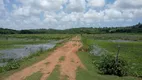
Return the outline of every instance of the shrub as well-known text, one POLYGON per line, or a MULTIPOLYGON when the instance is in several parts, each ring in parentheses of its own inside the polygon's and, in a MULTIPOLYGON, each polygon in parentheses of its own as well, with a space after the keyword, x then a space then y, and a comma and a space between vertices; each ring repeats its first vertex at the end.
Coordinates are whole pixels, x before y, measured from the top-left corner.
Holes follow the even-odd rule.
POLYGON ((126 61, 122 59, 118 59, 118 62, 116 63, 115 57, 110 55, 107 55, 103 56, 98 64, 98 68, 101 73, 103 74, 112 75, 123 76, 127 75, 127 70, 128 66, 127 68, 127 62, 126 61))
POLYGON ((3 72, 12 70, 17 69, 20 67, 20 63, 18 61, 14 60, 9 62, 5 65, 6 66, 0 67, 0 73, 3 72))
POLYGON ((18 69, 20 66, 19 62, 14 60, 10 62, 8 62, 8 63, 5 67, 6 71, 13 70, 14 69, 18 69))

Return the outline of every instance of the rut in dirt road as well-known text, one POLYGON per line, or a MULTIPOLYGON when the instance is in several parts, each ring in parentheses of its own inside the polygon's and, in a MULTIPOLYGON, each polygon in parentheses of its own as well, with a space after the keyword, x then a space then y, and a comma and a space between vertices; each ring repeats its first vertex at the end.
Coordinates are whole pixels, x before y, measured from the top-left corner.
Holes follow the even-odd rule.
POLYGON ((84 68, 84 67, 79 58, 76 54, 76 53, 78 50, 82 45, 80 41, 80 37, 77 37, 77 36, 73 38, 69 41, 64 44, 64 46, 58 48, 52 52, 50 56, 49 56, 45 59, 39 62, 34 64, 31 66, 24 69, 20 71, 15 73, 7 78, 6 80, 24 80, 26 77, 31 75, 36 72, 41 71, 39 72, 43 73, 43 75, 40 80, 47 80, 48 76, 51 74, 54 69, 56 65, 60 65, 60 70, 61 76, 60 76, 62 80, 62 76, 68 76, 68 80, 76 80, 76 71, 78 67, 80 67, 84 68), (64 56, 65 58, 65 60, 61 62, 59 61, 60 57, 61 57, 64 56), (49 63, 48 65, 44 63, 49 63))

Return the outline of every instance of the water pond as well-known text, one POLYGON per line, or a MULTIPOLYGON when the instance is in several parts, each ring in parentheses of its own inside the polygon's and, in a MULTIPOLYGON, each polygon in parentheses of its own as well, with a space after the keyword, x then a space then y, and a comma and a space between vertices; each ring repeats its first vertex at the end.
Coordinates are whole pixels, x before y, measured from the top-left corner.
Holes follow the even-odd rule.
POLYGON ((34 54, 38 51, 43 50, 44 51, 52 48, 56 46, 55 45, 59 42, 62 42, 60 41, 49 41, 48 43, 42 44, 36 44, 30 45, 32 44, 26 45, 20 45, 24 47, 11 49, 0 50, 0 59, 1 63, 0 61, 0 66, 2 66, 6 64, 6 62, 1 62, 4 60, 8 60, 12 59, 16 60, 14 59, 18 60, 16 59, 21 59, 25 57, 27 57, 32 54, 34 54))

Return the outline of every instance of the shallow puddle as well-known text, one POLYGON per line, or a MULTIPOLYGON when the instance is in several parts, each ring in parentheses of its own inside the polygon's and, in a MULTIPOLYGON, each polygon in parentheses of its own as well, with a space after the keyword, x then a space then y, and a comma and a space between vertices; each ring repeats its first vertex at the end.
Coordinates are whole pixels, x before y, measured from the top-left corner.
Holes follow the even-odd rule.
POLYGON ((109 41, 116 42, 133 42, 135 41, 125 40, 111 40, 109 41))
MULTIPOLYGON (((20 59, 26 57, 27 57, 32 54, 35 54, 36 52, 41 50, 44 51, 52 48, 56 46, 55 45, 59 42, 62 42, 60 41, 49 41, 49 42, 44 44, 40 44, 26 45, 21 45, 25 47, 12 49, 0 50, 0 60, 6 59, 4 60, 11 59, 20 59)), ((0 67, 2 65, 4 65, 4 63, 0 63, 0 67)))

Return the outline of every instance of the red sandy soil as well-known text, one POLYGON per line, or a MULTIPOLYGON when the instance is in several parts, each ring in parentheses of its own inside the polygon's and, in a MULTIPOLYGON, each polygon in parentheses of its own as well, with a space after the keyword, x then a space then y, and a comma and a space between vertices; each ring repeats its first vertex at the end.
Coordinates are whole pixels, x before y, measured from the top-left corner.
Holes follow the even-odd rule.
POLYGON ((15 73, 7 78, 6 80, 24 80, 26 77, 31 75, 36 72, 41 71, 39 72, 43 73, 43 75, 40 80, 47 80, 48 76, 51 74, 54 69, 56 65, 60 65, 60 69, 61 77, 62 80, 62 76, 67 76, 68 78, 68 80, 76 80, 76 71, 78 67, 85 68, 83 64, 81 62, 79 58, 76 53, 78 50, 82 45, 80 41, 80 37, 76 36, 77 37, 72 38, 70 41, 66 42, 63 46, 58 48, 51 53, 51 55, 50 55, 45 59, 39 62, 34 64, 31 66, 24 69, 20 71, 15 73), (59 60, 63 55, 65 59, 62 61, 59 60), (50 64, 45 64, 48 63, 50 64))

